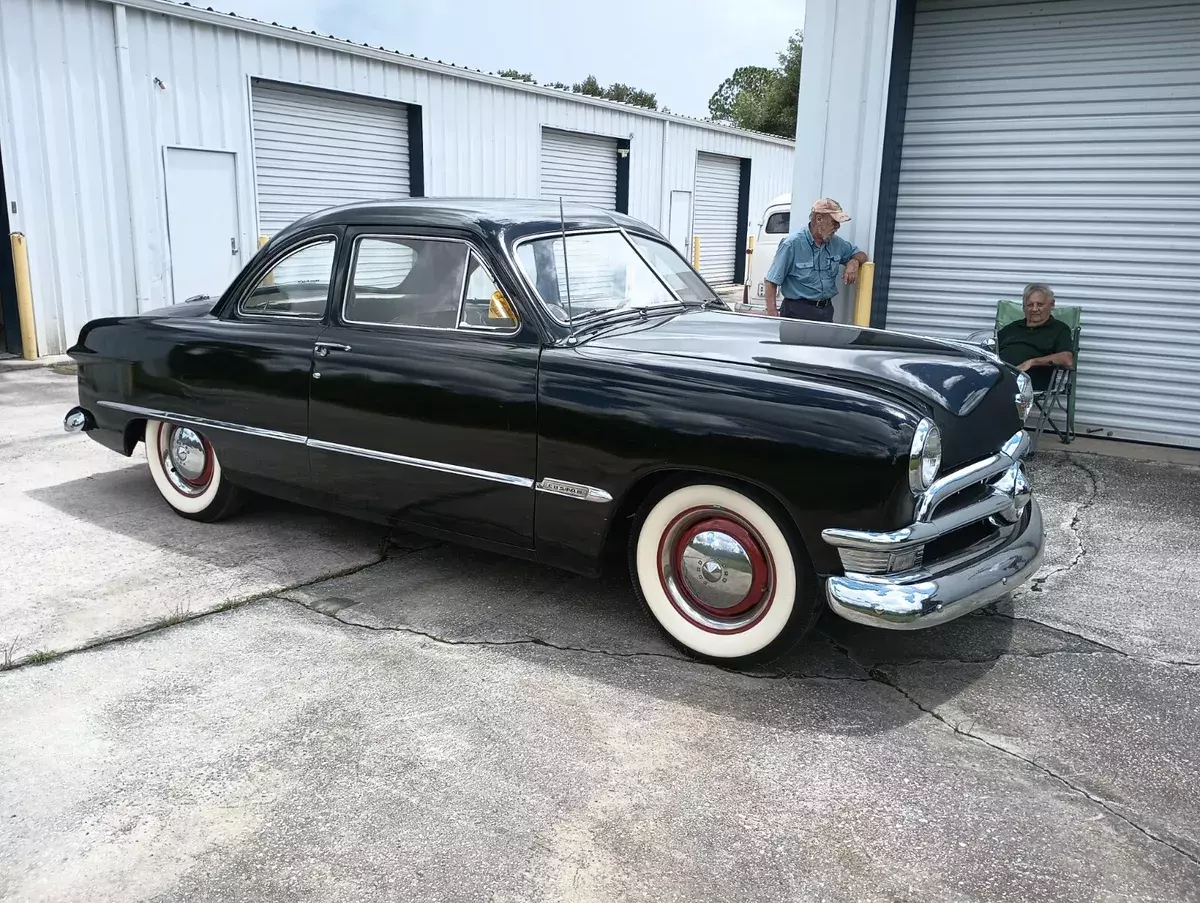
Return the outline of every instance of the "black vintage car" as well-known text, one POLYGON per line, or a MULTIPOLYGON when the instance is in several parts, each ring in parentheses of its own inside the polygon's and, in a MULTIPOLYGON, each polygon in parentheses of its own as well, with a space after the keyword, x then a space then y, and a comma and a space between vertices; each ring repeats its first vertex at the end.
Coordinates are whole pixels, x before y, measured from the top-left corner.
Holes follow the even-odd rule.
POLYGON ((266 243, 218 301, 204 298, 143 315, 94 320, 69 352, 78 365, 79 402, 64 423, 127 457, 144 441, 151 476, 166 501, 183 516, 213 522, 233 513, 248 491, 275 495, 594 575, 611 556, 627 557, 636 592, 672 642, 699 657, 727 662, 774 658, 804 635, 826 603, 842 618, 886 628, 911 629, 940 624, 998 599, 1033 574, 1042 562, 1043 521, 1022 467, 1029 382, 986 351, 897 333, 733 313, 659 233, 628 216, 548 202, 427 199, 345 206, 305 217, 266 243))

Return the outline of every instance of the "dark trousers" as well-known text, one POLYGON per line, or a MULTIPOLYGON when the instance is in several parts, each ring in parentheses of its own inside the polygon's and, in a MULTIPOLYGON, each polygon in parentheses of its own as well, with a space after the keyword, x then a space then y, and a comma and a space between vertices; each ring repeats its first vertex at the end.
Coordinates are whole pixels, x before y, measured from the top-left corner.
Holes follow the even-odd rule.
POLYGON ((821 301, 784 299, 780 309, 780 315, 786 318, 817 321, 822 322, 832 322, 834 311, 832 301, 828 299, 821 301))

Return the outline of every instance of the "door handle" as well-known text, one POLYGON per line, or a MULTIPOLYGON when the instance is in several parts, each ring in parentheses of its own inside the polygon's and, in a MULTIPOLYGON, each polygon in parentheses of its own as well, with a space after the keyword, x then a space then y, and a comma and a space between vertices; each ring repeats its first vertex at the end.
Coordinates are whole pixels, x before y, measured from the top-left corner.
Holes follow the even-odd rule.
POLYGON ((346 352, 352 351, 351 346, 343 344, 331 342, 319 342, 315 343, 314 347, 316 355, 320 357, 326 357, 330 350, 336 350, 346 352))
POLYGON ((231 254, 236 256, 239 252, 236 237, 231 237, 230 241, 231 249, 231 254))

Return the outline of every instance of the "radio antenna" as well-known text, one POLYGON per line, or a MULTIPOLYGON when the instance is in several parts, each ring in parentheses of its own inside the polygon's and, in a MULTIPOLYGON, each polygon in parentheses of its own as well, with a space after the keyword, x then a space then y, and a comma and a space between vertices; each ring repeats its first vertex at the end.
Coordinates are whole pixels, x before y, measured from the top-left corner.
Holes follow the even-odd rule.
POLYGON ((570 327, 573 331, 574 325, 572 307, 566 235, 562 196, 560 195, 559 199, 560 215, 560 227, 562 239, 563 252, 564 279, 566 287, 566 296, 568 317, 570 322, 570 327))

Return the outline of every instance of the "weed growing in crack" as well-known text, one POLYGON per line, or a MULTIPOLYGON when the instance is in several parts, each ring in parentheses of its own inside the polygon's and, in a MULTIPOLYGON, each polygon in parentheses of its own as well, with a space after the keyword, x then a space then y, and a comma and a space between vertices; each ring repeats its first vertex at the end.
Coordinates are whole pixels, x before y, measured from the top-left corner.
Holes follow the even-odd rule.
POLYGON ((0 671, 12 669, 16 651, 20 644, 21 636, 16 636, 6 645, 0 647, 0 671))
POLYGON ((51 651, 42 649, 34 652, 28 660, 28 664, 42 664, 51 661, 57 657, 56 653, 51 651))

